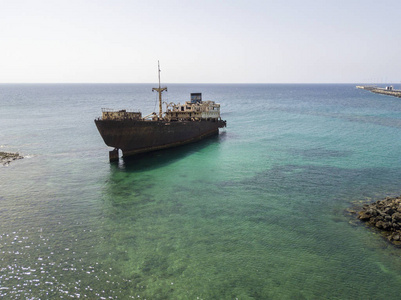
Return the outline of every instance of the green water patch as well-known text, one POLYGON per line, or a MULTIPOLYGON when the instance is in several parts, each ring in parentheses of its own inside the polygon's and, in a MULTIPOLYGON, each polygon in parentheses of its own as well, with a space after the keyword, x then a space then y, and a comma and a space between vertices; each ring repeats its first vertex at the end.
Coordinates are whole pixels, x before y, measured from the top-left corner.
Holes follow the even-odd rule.
MULTIPOLYGON (((301 299, 328 298, 332 299, 393 298, 399 294, 401 264, 397 250, 389 248, 379 236, 363 227, 350 224, 343 212, 352 200, 374 195, 379 190, 392 191, 400 179, 397 168, 341 168, 330 166, 297 164, 273 165, 264 171, 244 170, 245 163, 224 177, 232 157, 206 159, 210 151, 220 149, 211 145, 180 159, 147 168, 148 161, 142 161, 144 167, 138 168, 127 163, 100 168, 93 165, 94 172, 86 173, 80 168, 67 168, 63 174, 70 174, 65 181, 52 169, 39 169, 22 182, 18 198, 13 186, 1 199, 6 205, 0 213, 11 222, 2 222, 0 279, 2 283, 1 295, 12 299, 57 297, 120 298, 175 299, 301 299), (81 172, 91 184, 80 191, 81 172), (8 211, 15 211, 13 219, 8 211), (28 205, 25 212, 21 208, 28 205)), ((13 177, 20 176, 18 169, 9 169, 13 177)), ((55 165, 64 164, 63 157, 55 165)))
MULTIPOLYGON (((385 170, 373 169, 350 170, 330 167, 293 165, 278 166, 249 178, 232 181, 199 180, 196 176, 184 176, 188 171, 178 163, 158 172, 120 172, 116 169, 108 180, 103 191, 105 241, 98 247, 105 247, 104 253, 111 251, 112 255, 102 257, 103 264, 114 266, 114 270, 126 281, 126 295, 136 295, 142 298, 175 299, 199 298, 208 299, 265 299, 356 298, 385 296, 391 298, 399 292, 395 286, 399 286, 399 259, 389 254, 381 239, 363 228, 350 225, 342 212, 348 203, 347 197, 352 198, 364 191, 368 193, 386 185, 386 180, 372 176, 385 170), (355 179, 362 176, 372 179, 361 186, 355 179), (176 167, 177 173, 169 173, 176 167)), ((394 179, 397 173, 386 169, 394 179)))

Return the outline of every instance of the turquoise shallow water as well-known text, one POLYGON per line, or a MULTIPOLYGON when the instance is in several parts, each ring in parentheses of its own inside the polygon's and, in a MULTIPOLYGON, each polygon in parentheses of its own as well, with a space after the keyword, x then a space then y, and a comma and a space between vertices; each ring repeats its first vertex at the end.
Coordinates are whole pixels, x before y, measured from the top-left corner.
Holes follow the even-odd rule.
POLYGON ((48 299, 71 298, 108 299, 396 299, 401 292, 401 251, 386 243, 380 235, 357 222, 345 210, 358 203, 401 194, 401 162, 401 100, 357 90, 351 85, 170 85, 167 101, 185 102, 191 92, 202 92, 204 99, 218 101, 229 126, 217 137, 195 144, 113 164, 108 163, 108 150, 97 131, 93 121, 100 113, 100 108, 141 108, 144 114, 154 109, 156 96, 150 92, 153 85, 0 85, 0 151, 18 151, 27 158, 0 167, 0 294, 4 299, 48 299))

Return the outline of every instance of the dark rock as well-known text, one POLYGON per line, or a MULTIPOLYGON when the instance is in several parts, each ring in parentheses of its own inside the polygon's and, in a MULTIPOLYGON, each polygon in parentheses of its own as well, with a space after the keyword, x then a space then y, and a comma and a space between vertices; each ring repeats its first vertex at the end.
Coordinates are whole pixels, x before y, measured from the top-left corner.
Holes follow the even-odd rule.
POLYGON ((397 213, 392 214, 392 218, 393 222, 401 222, 401 213, 399 212, 395 212, 397 213))
POLYGON ((379 221, 379 220, 383 221, 385 216, 381 215, 376 215, 378 216, 374 217, 374 220, 379 221))
POLYGON ((364 211, 360 211, 362 212, 359 212, 359 214, 358 218, 361 220, 366 221, 370 219, 371 217, 371 215, 364 211))
POLYGON ((382 229, 387 231, 387 229, 388 231, 390 227, 390 223, 385 222, 380 220, 381 221, 376 222, 375 226, 379 229, 382 229))
POLYGON ((391 215, 395 212, 393 208, 392 207, 388 207, 384 209, 384 213, 388 214, 386 215, 391 215))
POLYGON ((371 216, 372 217, 374 217, 378 215, 378 213, 376 209, 374 208, 367 208, 369 209, 365 210, 365 213, 371 216))

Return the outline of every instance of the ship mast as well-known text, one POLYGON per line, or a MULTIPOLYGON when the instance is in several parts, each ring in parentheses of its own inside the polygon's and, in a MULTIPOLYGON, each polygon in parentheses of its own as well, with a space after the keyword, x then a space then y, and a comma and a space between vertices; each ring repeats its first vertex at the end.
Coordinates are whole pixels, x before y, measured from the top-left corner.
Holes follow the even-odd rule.
POLYGON ((162 119, 162 93, 163 91, 167 91, 167 87, 161 88, 160 81, 160 71, 161 73, 160 67, 159 60, 158 63, 158 71, 159 87, 157 88, 152 88, 152 92, 155 91, 157 91, 159 95, 159 118, 162 119))

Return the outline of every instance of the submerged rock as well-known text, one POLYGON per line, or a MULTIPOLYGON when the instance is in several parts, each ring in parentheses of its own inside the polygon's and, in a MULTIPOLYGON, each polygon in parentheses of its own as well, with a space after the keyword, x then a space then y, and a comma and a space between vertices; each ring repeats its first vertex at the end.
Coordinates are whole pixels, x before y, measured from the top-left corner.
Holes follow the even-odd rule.
POLYGON ((20 153, 12 153, 4 152, 0 152, 0 161, 3 165, 7 165, 11 162, 18 159, 22 159, 24 157, 18 154, 20 153))
POLYGON ((401 244, 401 197, 396 197, 394 198, 388 197, 383 200, 379 200, 371 204, 363 206, 362 210, 358 212, 358 219, 359 219, 380 230, 389 241, 395 245, 400 246, 401 244))

